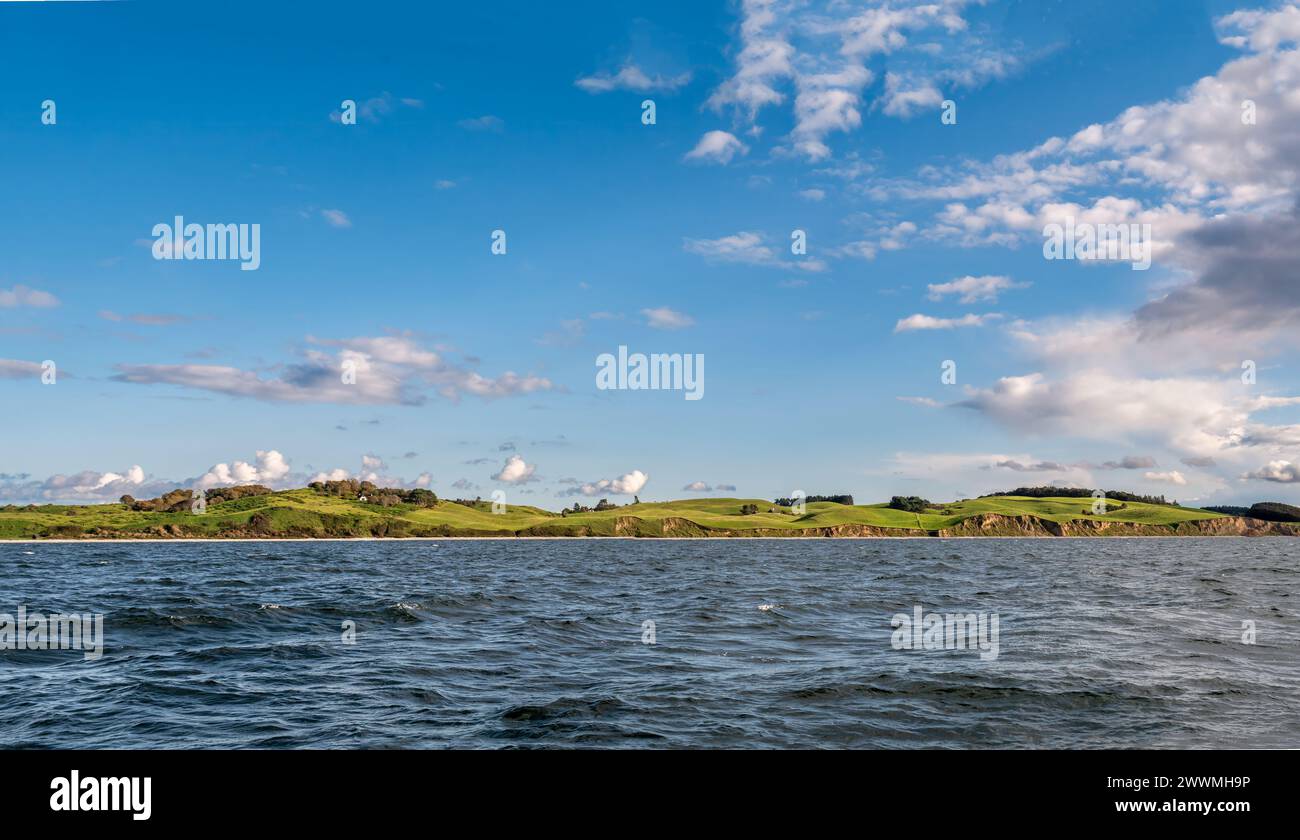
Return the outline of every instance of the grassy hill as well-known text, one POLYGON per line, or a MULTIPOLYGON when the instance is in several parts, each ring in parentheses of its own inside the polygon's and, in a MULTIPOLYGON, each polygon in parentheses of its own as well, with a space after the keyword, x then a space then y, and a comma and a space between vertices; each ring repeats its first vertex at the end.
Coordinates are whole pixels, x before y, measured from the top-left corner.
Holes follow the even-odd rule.
POLYGON ((1086 522, 1168 526, 1226 517, 1222 514, 1191 508, 1130 502, 1123 508, 1100 516, 1090 514, 1091 499, 999 496, 941 504, 917 513, 893 509, 884 504, 851 506, 828 502, 809 503, 802 515, 763 499, 717 498, 642 503, 564 516, 535 507, 508 505, 504 513, 493 514, 487 501, 472 507, 443 499, 430 508, 405 503, 388 506, 333 496, 305 488, 241 498, 209 505, 206 513, 137 511, 124 504, 13 506, 0 509, 0 539, 151 537, 155 538, 550 536, 695 536, 866 535, 923 535, 935 533, 986 513, 1057 523, 1086 522), (742 516, 741 507, 752 503, 761 512, 742 516))

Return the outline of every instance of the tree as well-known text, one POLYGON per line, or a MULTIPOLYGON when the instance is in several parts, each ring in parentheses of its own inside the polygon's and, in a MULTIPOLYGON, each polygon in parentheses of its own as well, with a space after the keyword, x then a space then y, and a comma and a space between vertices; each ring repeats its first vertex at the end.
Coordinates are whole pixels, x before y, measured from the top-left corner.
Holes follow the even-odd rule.
POLYGON ((893 496, 889 504, 890 508, 916 513, 924 512, 927 508, 932 507, 931 502, 922 498, 915 496, 893 496))

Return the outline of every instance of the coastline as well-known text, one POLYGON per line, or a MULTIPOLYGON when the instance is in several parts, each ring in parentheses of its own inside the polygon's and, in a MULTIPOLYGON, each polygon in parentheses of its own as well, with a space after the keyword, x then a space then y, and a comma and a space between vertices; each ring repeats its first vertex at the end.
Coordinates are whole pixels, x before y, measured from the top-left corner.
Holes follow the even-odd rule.
POLYGON ((742 540, 800 541, 907 541, 1004 540, 1105 540, 1130 539, 1255 539, 1271 537, 1297 538, 1300 534, 1247 535, 1243 534, 1171 534, 1152 534, 1075 535, 1061 536, 1034 534, 1013 535, 889 536, 806 536, 646 537, 621 535, 605 536, 459 536, 437 537, 416 536, 406 537, 241 537, 224 538, 191 537, 46 539, 0 539, 0 545, 151 543, 194 543, 385 542, 498 541, 607 541, 616 540, 639 541, 688 541, 711 542, 742 540))

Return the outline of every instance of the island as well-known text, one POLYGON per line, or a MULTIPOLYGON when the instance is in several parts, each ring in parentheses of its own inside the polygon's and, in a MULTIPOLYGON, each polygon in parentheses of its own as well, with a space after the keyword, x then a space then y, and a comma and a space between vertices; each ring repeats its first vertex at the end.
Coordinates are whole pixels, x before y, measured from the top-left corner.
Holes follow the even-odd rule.
POLYGON ((617 505, 602 500, 591 508, 578 503, 559 512, 480 499, 441 499, 427 489, 378 488, 366 482, 349 480, 276 491, 255 484, 195 491, 180 488, 155 499, 137 500, 125 495, 117 504, 61 505, 6 505, 0 508, 0 540, 451 538, 562 538, 595 537, 662 538, 889 538, 1173 536, 1300 536, 1300 509, 1278 503, 1260 503, 1247 508, 1199 509, 1114 490, 1097 499, 1092 491, 1076 488, 1030 488, 944 503, 898 495, 886 503, 856 505, 851 496, 812 496, 802 499, 707 498, 617 505))

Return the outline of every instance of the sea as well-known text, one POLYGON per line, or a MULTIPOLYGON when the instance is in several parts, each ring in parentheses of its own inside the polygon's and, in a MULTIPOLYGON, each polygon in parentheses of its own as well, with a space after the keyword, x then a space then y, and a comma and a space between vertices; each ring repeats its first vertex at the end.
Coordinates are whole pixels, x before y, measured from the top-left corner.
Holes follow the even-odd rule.
POLYGON ((723 748, 1300 748, 1300 541, 1282 538, 918 539, 672 539, 70 542, 0 544, 0 748, 384 748, 723 748), (102 635, 87 632, 76 647, 53 649, 14 624, 21 609, 28 619, 53 613, 101 617, 102 635))

